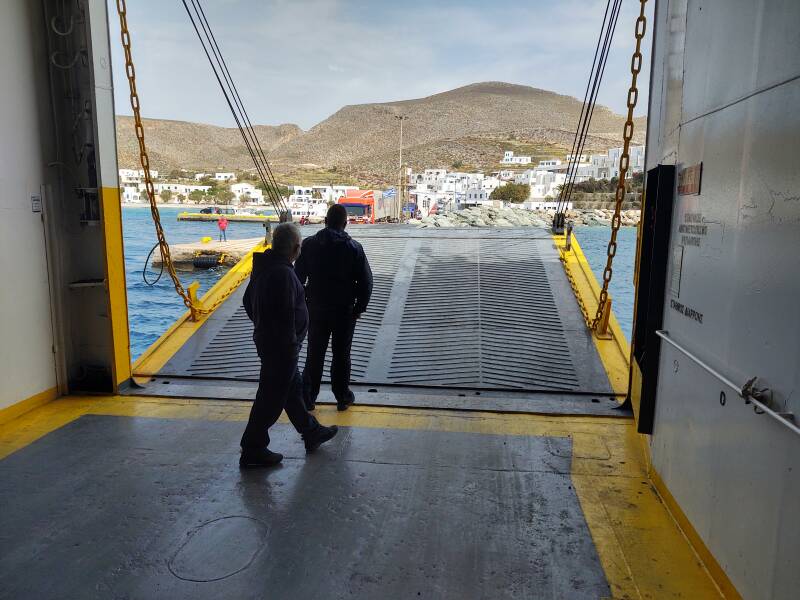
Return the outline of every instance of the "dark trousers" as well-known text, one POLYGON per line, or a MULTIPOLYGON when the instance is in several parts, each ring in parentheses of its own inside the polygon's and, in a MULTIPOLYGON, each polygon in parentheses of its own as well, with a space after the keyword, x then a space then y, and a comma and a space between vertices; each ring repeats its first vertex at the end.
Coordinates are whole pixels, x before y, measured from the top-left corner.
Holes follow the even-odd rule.
POLYGON ((249 420, 241 440, 241 448, 256 449, 268 447, 270 441, 268 430, 277 420, 284 409, 290 421, 298 433, 302 434, 312 430, 319 426, 318 422, 306 409, 303 399, 303 386, 297 363, 297 352, 292 355, 278 355, 272 352, 263 352, 259 349, 261 364, 258 390, 250 414, 249 420))
POLYGON ((351 349, 356 320, 351 310, 322 310, 311 308, 310 313, 307 359, 303 373, 304 394, 307 402, 316 400, 319 393, 329 339, 332 347, 331 378, 331 386, 334 396, 338 399, 343 399, 348 395, 351 369, 351 349))
POLYGON ((219 241, 227 241, 226 234, 226 230, 220 228, 219 241))

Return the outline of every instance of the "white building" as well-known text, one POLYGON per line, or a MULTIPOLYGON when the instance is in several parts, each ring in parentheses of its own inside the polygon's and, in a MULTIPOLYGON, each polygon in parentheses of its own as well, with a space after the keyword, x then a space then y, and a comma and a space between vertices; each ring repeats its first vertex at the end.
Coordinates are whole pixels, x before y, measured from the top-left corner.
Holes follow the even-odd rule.
POLYGON ((552 159, 550 160, 544 160, 539 162, 536 168, 539 170, 556 170, 560 169, 562 165, 562 160, 552 159))
POLYGON ((490 192, 488 192, 484 189, 480 188, 466 190, 466 195, 464 203, 467 206, 491 205, 494 203, 489 198, 490 192))
POLYGON ((546 170, 536 169, 527 170, 515 176, 515 183, 529 185, 530 187, 530 201, 544 201, 549 198, 555 198, 559 196, 558 186, 563 185, 566 180, 566 173, 546 170))
POLYGON ((220 173, 214 173, 214 179, 218 181, 235 181, 236 177, 235 173, 222 172, 220 173))
POLYGON ((121 187, 122 195, 122 201, 126 203, 141 203, 147 201, 146 194, 137 186, 130 185, 121 187))
POLYGON ((249 183, 242 182, 231 185, 229 188, 234 195, 237 201, 241 203, 246 202, 260 204, 264 204, 264 197, 261 189, 249 183))
MULTIPOLYGON (((119 169, 118 171, 120 186, 129 185, 136 185, 144 181, 144 169, 119 169)), ((150 174, 152 179, 157 179, 159 175, 158 171, 150 169, 150 174)))
POLYGON ((501 164, 515 164, 526 165, 531 163, 532 161, 530 156, 515 156, 513 151, 505 151, 503 159, 501 160, 501 164))
POLYGON ((449 172, 445 169, 427 169, 420 173, 408 172, 408 192, 410 201, 416 204, 419 211, 424 216, 436 211, 460 209, 468 205, 472 206, 487 203, 492 204, 488 197, 496 188, 507 183, 494 175, 487 176, 482 173, 449 172))
POLYGON ((195 181, 199 181, 211 176, 211 174, 207 173, 196 173, 194 176, 195 181))
MULTIPOLYGON (((607 179, 619 177, 619 162, 623 147, 609 149, 606 154, 590 155, 589 162, 591 166, 591 172, 590 176, 596 179, 607 179)), ((628 175, 643 172, 644 168, 645 146, 629 146, 629 160, 628 175)))
MULTIPOLYGON (((173 197, 172 199, 177 200, 177 196, 181 195, 188 199, 190 193, 197 190, 204 193, 210 189, 210 186, 198 185, 193 185, 171 182, 154 183, 154 189, 157 196, 160 195, 162 191, 168 190, 173 197)), ((144 191, 144 184, 140 184, 139 189, 142 196, 146 202, 146 194, 144 191)))

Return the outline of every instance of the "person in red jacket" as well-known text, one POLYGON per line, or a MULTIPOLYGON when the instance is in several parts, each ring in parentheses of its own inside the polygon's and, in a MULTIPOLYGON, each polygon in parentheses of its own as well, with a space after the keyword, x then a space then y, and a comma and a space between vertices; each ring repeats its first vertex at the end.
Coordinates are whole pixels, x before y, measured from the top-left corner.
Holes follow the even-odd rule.
POLYGON ((228 224, 227 218, 223 215, 221 215, 218 220, 219 236, 219 241, 227 241, 226 235, 226 231, 228 224))

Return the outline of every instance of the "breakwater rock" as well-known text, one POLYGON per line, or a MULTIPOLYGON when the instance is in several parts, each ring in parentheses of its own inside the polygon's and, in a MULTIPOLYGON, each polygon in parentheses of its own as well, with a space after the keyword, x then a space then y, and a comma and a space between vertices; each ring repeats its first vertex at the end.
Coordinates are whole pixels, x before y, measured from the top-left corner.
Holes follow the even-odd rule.
MULTIPOLYGON (((472 207, 462 210, 444 212, 440 214, 427 216, 420 219, 411 219, 409 223, 424 228, 438 227, 442 228, 465 227, 550 227, 556 210, 527 210, 516 208, 472 207)), ((610 209, 573 209, 566 213, 567 221, 572 221, 575 226, 610 226, 614 211, 610 209)), ((626 210, 621 212, 621 226, 634 226, 638 224, 640 217, 640 210, 626 210)))

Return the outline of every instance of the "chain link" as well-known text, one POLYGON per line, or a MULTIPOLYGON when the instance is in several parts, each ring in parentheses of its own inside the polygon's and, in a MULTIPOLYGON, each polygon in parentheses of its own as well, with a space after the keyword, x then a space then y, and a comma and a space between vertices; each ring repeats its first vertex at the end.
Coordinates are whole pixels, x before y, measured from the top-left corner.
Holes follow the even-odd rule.
POLYGON ((578 304, 584 320, 587 326, 591 328, 592 324, 592 320, 583 299, 583 296, 579 290, 571 269, 567 261, 567 254, 565 250, 559 249, 559 256, 565 272, 578 304))
POLYGON ((619 166, 619 177, 615 197, 615 208, 611 223, 611 236, 607 250, 607 260, 602 279, 602 288, 600 292, 596 314, 591 324, 591 329, 596 330, 601 320, 608 298, 608 287, 613 275, 613 262, 617 249, 617 236, 621 223, 621 209, 625 196, 626 186, 625 182, 629 165, 629 157, 630 145, 634 130, 633 113, 638 100, 638 94, 637 79, 642 67, 641 43, 646 31, 646 22, 645 9, 647 0, 640 0, 640 14, 636 21, 635 33, 636 43, 635 50, 632 56, 630 68, 632 77, 627 97, 627 117, 623 132, 623 150, 620 157, 619 166))
POLYGON ((127 13, 126 0, 117 0, 117 9, 120 21, 121 37, 125 60, 125 70, 130 90, 130 102, 134 117, 136 138, 138 142, 140 162, 144 173, 145 187, 149 202, 163 264, 172 280, 175 290, 191 313, 193 318, 201 314, 210 314, 229 297, 250 274, 247 269, 208 307, 201 306, 194 303, 190 295, 183 286, 180 281, 171 258, 170 248, 167 242, 162 226, 150 169, 150 162, 145 143, 144 132, 140 110, 140 102, 136 86, 136 76, 131 51, 131 39, 127 23, 127 13))

